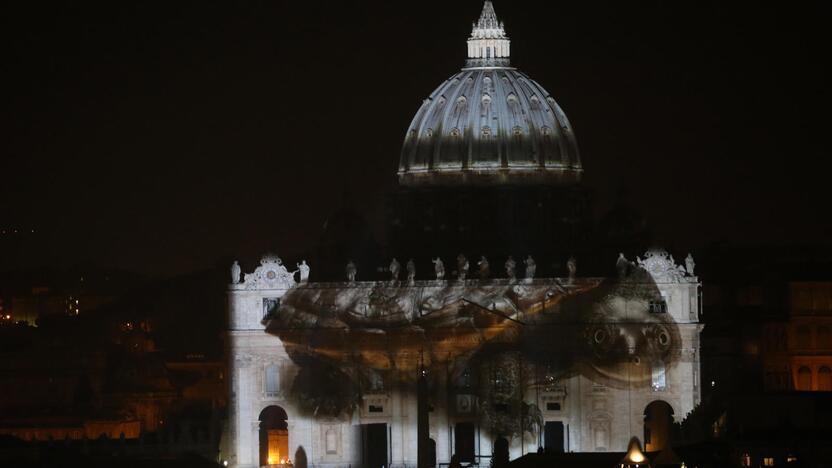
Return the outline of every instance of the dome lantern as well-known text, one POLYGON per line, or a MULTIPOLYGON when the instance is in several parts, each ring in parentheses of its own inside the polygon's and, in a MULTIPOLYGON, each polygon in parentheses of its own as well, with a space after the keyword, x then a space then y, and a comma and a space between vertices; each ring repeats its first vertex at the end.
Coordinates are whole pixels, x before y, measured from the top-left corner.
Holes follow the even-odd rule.
POLYGON ((468 67, 487 66, 508 66, 510 55, 510 41, 505 32, 504 24, 498 20, 491 0, 486 0, 479 21, 473 24, 471 36, 468 40, 468 67))

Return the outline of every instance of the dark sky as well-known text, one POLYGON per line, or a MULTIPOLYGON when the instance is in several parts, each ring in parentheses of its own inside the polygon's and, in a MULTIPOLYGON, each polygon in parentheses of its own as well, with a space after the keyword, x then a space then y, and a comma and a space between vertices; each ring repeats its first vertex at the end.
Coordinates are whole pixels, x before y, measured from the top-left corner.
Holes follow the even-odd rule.
MULTIPOLYGON (((0 158, 0 228, 36 233, 0 236, 0 270, 41 265, 111 266, 164 276, 206 267, 225 257, 252 260, 268 249, 288 256, 311 247, 325 219, 348 190, 376 221, 384 192, 392 187, 402 136, 424 97, 463 65, 466 39, 482 1, 272 1, 232 2, 94 2, 101 4, 6 2, 0 8, 3 48, 3 134, 0 158)), ((829 124, 827 14, 816 1, 775 6, 727 1, 671 2, 540 2, 497 0, 495 6, 512 40, 513 63, 543 85, 565 109, 578 135, 588 185, 597 191, 599 211, 610 205, 619 187, 628 187, 631 204, 642 211, 662 241, 684 250, 722 241, 740 244, 830 243, 830 150, 825 142, 829 124)))

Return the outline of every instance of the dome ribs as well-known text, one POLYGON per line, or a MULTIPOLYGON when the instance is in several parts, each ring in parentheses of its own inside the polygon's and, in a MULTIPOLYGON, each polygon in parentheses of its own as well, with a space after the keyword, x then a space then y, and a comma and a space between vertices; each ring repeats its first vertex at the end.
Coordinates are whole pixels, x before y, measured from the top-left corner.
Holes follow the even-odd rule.
POLYGON ((515 182, 524 184, 530 181, 576 181, 580 178, 581 166, 574 135, 568 120, 560 107, 540 85, 515 69, 503 67, 465 69, 440 85, 418 111, 406 135, 399 171, 403 184, 418 180, 430 183, 455 180, 465 183, 478 180, 499 183, 515 182))

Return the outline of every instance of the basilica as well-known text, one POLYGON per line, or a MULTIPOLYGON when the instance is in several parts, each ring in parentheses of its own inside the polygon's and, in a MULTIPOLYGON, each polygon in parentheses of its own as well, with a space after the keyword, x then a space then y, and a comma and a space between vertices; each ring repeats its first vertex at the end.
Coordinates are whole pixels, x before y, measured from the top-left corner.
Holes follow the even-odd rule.
POLYGON ((531 452, 623 452, 635 435, 649 452, 667 447, 672 423, 681 421, 700 401, 700 285, 691 255, 680 266, 670 253, 656 247, 637 257, 610 255, 588 243, 587 191, 580 185, 583 171, 575 133, 563 110, 542 86, 510 64, 511 41, 488 0, 467 42, 468 61, 427 97, 406 131, 398 171, 398 187, 390 201, 388 256, 383 280, 363 281, 357 264, 343 252, 333 250, 319 277, 315 262, 289 267, 278 255, 265 255, 254 272, 244 273, 235 261, 228 290, 229 416, 221 457, 234 467, 286 466, 359 467, 497 466, 531 452), (594 259, 609 266, 609 275, 581 274, 594 259))

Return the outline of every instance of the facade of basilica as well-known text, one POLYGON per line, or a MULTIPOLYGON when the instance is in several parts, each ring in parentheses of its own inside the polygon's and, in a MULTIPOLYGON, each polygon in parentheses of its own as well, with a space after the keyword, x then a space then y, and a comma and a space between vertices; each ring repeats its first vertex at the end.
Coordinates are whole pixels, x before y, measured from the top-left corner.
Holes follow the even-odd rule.
POLYGON ((586 193, 580 184, 583 170, 574 132, 562 109, 542 86, 510 65, 510 41, 488 0, 468 42, 468 60, 463 69, 440 85, 422 105, 406 133, 399 166, 399 189, 391 198, 390 261, 386 281, 356 282, 356 266, 350 263, 341 282, 315 282, 315 265, 298 264, 296 272, 275 255, 265 255, 255 271, 243 275, 235 262, 228 292, 230 385, 229 422, 222 456, 231 466, 406 467, 438 466, 458 460, 463 465, 488 466, 540 450, 558 452, 624 451, 633 435, 642 439, 648 452, 666 447, 672 422, 682 420, 699 402, 700 285, 690 255, 681 266, 666 252, 656 248, 631 261, 622 254, 605 260, 613 273, 605 276, 579 275, 579 259, 592 250, 580 233, 587 220, 586 193))

